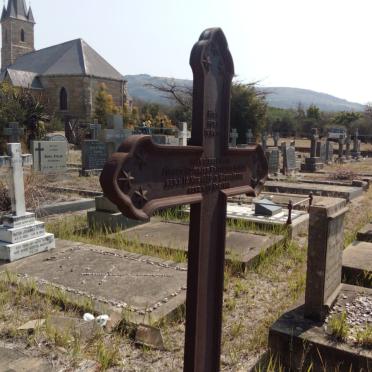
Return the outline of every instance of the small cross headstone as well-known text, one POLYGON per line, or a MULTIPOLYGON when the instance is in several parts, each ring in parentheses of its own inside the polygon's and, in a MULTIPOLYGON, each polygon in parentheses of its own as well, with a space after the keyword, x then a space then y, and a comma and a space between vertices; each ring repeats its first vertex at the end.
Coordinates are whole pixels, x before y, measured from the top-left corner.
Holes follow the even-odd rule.
POLYGON ((180 141, 179 145, 182 146, 187 146, 188 133, 188 129, 186 121, 181 123, 182 127, 182 131, 179 132, 179 137, 180 141))
POLYGON ((231 147, 237 147, 237 140, 239 136, 237 131, 236 128, 233 128, 230 134, 230 143, 231 147))
POLYGON ((26 211, 23 170, 24 166, 32 165, 32 157, 30 154, 26 155, 22 155, 21 150, 21 144, 17 143, 8 143, 8 156, 4 156, 0 157, 0 167, 8 167, 10 172, 9 183, 9 190, 11 198, 12 209, 10 214, 3 216, 3 225, 0 226, 0 260, 13 261, 51 249, 55 247, 54 239, 54 235, 46 233, 43 222, 35 221, 35 214, 26 211))
POLYGON ((253 134, 251 129, 248 129, 247 133, 246 134, 246 140, 248 145, 255 144, 255 142, 253 134))
POLYGON ((17 143, 9 143, 8 146, 8 156, 4 156, 0 157, 0 167, 6 167, 10 169, 10 180, 9 191, 11 195, 12 209, 12 213, 16 216, 23 216, 26 212, 25 200, 24 191, 23 166, 32 165, 32 157, 30 154, 26 155, 22 155, 21 148, 21 144, 17 143))
POLYGON ((156 209, 191 203, 188 261, 184 371, 190 372, 203 371, 220 371, 220 359, 224 272, 227 197, 244 193, 255 196, 262 188, 267 175, 267 162, 261 147, 257 146, 244 149, 229 149, 229 129, 231 82, 234 75, 233 61, 224 35, 221 29, 207 29, 201 36, 198 43, 193 48, 190 61, 194 75, 193 96, 193 116, 190 146, 178 147, 155 146, 150 136, 132 136, 121 147, 121 151, 114 154, 106 164, 100 178, 101 185, 105 194, 127 217, 147 221, 156 209))
POLYGON ((18 143, 20 142, 20 138, 24 133, 24 129, 19 127, 19 123, 17 122, 10 122, 8 128, 4 128, 4 135, 8 136, 8 142, 11 143, 18 143))

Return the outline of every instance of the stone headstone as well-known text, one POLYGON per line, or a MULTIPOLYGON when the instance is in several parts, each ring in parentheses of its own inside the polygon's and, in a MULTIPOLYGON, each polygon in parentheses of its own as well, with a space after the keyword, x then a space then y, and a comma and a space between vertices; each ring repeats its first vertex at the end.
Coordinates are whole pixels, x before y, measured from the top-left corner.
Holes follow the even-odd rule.
POLYGON ((262 147, 264 152, 266 151, 267 145, 267 134, 265 131, 263 134, 262 132, 261 139, 262 147))
POLYGON ((234 73, 233 61, 222 29, 207 29, 192 50, 190 61, 194 75, 193 94, 193 119, 190 146, 165 148, 154 146, 150 136, 137 136, 124 151, 116 153, 105 166, 100 178, 101 185, 104 193, 127 217, 147 221, 157 209, 191 203, 188 257, 188 271, 184 371, 219 371, 220 361, 223 294, 227 196, 239 195, 245 193, 252 195, 259 193, 267 176, 267 162, 261 147, 255 147, 244 149, 229 149, 229 129, 231 83, 234 73), (125 173, 118 178, 120 171, 125 173))
POLYGON ((19 127, 19 123, 17 122, 10 122, 8 127, 6 128, 4 128, 3 133, 5 136, 8 136, 8 142, 11 143, 18 143, 20 142, 20 138, 24 133, 24 129, 19 127))
POLYGON ((297 170, 296 155, 295 148, 292 146, 286 146, 286 147, 282 149, 284 150, 283 155, 283 166, 284 174, 292 173, 293 172, 297 170))
POLYGON ((276 174, 279 172, 280 164, 280 153, 278 149, 279 148, 271 148, 266 151, 266 156, 268 160, 269 174, 276 174))
POLYGON ((318 129, 316 128, 312 128, 311 132, 311 142, 310 157, 316 157, 316 149, 318 138, 319 140, 318 129))
POLYGON ((67 143, 67 139, 64 135, 60 134, 48 134, 46 137, 46 139, 47 141, 60 142, 66 141, 67 143))
POLYGON ((188 129, 187 124, 188 123, 185 122, 181 123, 182 127, 182 130, 178 132, 179 144, 181 146, 187 146, 187 141, 189 137, 189 133, 188 129))
POLYGON ((305 316, 317 321, 324 321, 327 314, 328 309, 336 298, 341 284, 342 262, 342 254, 344 246, 344 217, 347 210, 346 201, 341 199, 329 199, 329 202, 325 201, 323 205, 315 206, 310 207, 309 233, 306 289, 305 300, 305 316))
POLYGON ((34 168, 35 170, 45 174, 50 173, 62 173, 66 171, 67 167, 67 141, 60 142, 54 141, 32 141, 31 144, 31 152, 32 150, 34 168))
POLYGON ((236 128, 233 128, 230 134, 230 146, 232 147, 236 147, 237 145, 237 140, 239 136, 238 132, 237 132, 236 128))
POLYGON ((272 216, 282 212, 283 208, 280 206, 275 204, 275 203, 268 199, 262 199, 254 202, 255 208, 255 214, 257 215, 268 216, 272 216))
POLYGON ((343 162, 344 158, 344 148, 345 138, 343 135, 339 138, 338 142, 339 146, 338 153, 338 160, 339 162, 343 162))
POLYGON ((102 125, 97 123, 92 123, 94 124, 89 124, 89 129, 91 133, 91 139, 93 140, 97 140, 99 137, 102 129, 102 125))
POLYGON ((326 163, 332 163, 333 161, 333 145, 331 141, 327 140, 326 145, 326 163))
POLYGON ((360 145, 361 143, 359 139, 359 132, 358 127, 355 132, 353 143, 352 157, 357 160, 360 158, 361 154, 360 149, 360 145))
POLYGON ((32 164, 32 159, 31 155, 22 155, 21 150, 21 145, 18 143, 10 143, 8 146, 8 156, 0 157, 0 166, 10 168, 9 188, 12 204, 12 213, 4 216, 3 223, 0 227, 0 260, 9 261, 13 261, 51 249, 55 247, 54 236, 45 232, 44 223, 35 220, 35 214, 26 212, 24 189, 23 166, 32 164))
MULTIPOLYGON (((320 162, 325 163, 326 163, 327 159, 327 147, 326 143, 322 142, 320 142, 319 147, 319 154, 320 162)), ((317 155, 318 157, 318 154, 317 155)))
POLYGON ((87 175, 91 171, 98 171, 102 170, 105 163, 107 159, 107 149, 105 144, 99 141, 95 140, 85 140, 82 144, 82 171, 83 175, 87 175))
POLYGON ((274 146, 277 147, 278 147, 278 145, 280 138, 280 133, 278 132, 274 132, 273 141, 274 139, 274 146))

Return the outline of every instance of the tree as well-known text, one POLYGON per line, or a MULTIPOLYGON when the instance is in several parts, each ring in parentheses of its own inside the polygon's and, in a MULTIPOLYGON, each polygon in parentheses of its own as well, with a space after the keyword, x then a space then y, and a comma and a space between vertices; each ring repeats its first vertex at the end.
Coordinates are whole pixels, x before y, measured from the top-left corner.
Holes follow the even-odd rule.
POLYGON ((246 143, 246 133, 249 127, 256 137, 260 135, 262 131, 266 126, 267 116, 267 106, 264 94, 258 91, 257 90, 254 83, 248 84, 238 83, 234 83, 232 87, 231 108, 231 112, 230 116, 231 122, 231 127, 237 129, 239 135, 238 142, 242 143, 246 143))
POLYGON ((98 119, 99 123, 104 124, 102 125, 107 125, 107 115, 111 114, 115 114, 119 112, 118 108, 115 105, 112 95, 108 94, 106 85, 104 83, 100 84, 98 92, 95 99, 95 118, 98 119))
MULTIPOLYGON (((332 121, 334 124, 346 127, 346 129, 350 131, 352 128, 352 124, 363 117, 363 114, 358 112, 346 112, 344 111, 339 113, 334 117, 332 121)), ((368 107, 366 110, 366 115, 368 112, 368 107)))

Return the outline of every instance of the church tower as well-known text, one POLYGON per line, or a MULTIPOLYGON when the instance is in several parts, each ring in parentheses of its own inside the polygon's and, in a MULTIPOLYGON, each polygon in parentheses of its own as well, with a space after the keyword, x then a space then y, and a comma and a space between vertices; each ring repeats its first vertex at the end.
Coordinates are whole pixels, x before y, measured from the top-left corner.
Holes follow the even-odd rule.
POLYGON ((27 10, 25 0, 8 0, 8 6, 3 8, 2 15, 0 21, 2 29, 1 69, 2 70, 15 62, 17 58, 34 50, 34 27, 35 23, 31 7, 27 10))

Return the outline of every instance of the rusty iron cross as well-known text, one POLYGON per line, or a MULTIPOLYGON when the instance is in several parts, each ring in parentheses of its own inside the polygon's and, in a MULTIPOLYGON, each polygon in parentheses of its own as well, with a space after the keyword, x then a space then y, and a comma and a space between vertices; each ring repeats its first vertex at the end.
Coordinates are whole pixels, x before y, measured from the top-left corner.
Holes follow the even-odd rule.
POLYGON ((190 146, 183 147, 173 146, 161 146, 153 143, 150 136, 133 136, 128 138, 112 156, 106 164, 101 175, 100 182, 105 194, 126 217, 147 221, 156 209, 187 204, 191 204, 188 255, 188 274, 187 283, 185 348, 184 371, 190 372, 205 371, 215 372, 219 370, 220 359, 223 295, 227 197, 235 195, 246 194, 254 196, 260 192, 267 177, 268 165, 262 148, 256 145, 241 149, 229 148, 231 82, 234 74, 233 62, 226 39, 221 29, 215 28, 204 31, 192 50, 190 62, 194 76, 192 132, 190 146))

